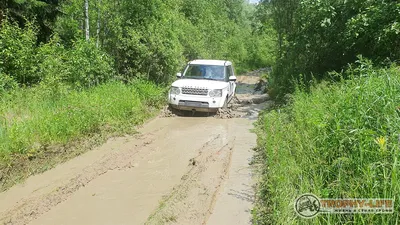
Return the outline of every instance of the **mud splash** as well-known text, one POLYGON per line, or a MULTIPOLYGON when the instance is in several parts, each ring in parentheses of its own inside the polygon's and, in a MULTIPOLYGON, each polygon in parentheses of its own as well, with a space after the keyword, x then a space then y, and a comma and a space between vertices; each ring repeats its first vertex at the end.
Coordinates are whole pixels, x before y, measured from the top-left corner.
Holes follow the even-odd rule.
POLYGON ((228 108, 226 109, 219 109, 216 114, 215 117, 216 118, 221 119, 225 119, 238 118, 242 117, 242 115, 238 113, 234 110, 232 108, 228 108))
POLYGON ((160 118, 166 118, 179 116, 177 115, 179 114, 168 106, 164 106, 159 115, 160 118))

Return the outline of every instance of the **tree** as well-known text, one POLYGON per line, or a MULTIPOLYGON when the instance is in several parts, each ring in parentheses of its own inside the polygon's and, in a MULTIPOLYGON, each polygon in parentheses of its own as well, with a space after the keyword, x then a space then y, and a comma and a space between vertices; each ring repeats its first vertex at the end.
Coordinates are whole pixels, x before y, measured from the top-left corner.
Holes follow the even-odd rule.
POLYGON ((90 33, 89 16, 89 1, 87 0, 85 0, 85 37, 86 41, 89 41, 90 37, 90 33))
POLYGON ((100 8, 101 4, 101 0, 97 0, 96 6, 97 10, 97 22, 96 39, 96 45, 97 49, 99 47, 100 37, 100 29, 101 23, 100 25, 101 15, 100 8))
POLYGON ((302 79, 305 83, 315 78, 319 80, 327 78, 329 71, 339 71, 343 69, 350 63, 355 62, 359 54, 371 59, 377 64, 399 60, 400 56, 400 41, 397 37, 400 32, 400 20, 398 16, 400 11, 400 5, 395 1, 353 0, 346 1, 336 0, 317 1, 313 0, 266 0, 262 2, 265 19, 271 18, 278 35, 279 55, 272 77, 271 87, 282 96, 294 88, 293 81, 302 79))
POLYGON ((47 42, 53 32, 54 24, 59 13, 58 6, 59 8, 59 0, 2 0, 2 3, 0 5, 0 23, 4 20, 6 16, 14 21, 18 22, 21 27, 25 27, 25 24, 35 20, 38 26, 38 31, 37 38, 38 42, 47 42))
MULTIPOLYGON (((46 71, 58 71, 50 69, 55 63, 69 60, 61 58, 69 56, 69 52, 76 52, 76 48, 80 48, 79 54, 75 54, 77 62, 86 62, 81 56, 91 57, 91 54, 98 55, 105 53, 112 59, 114 68, 120 78, 128 80, 135 77, 139 77, 162 83, 167 83, 186 61, 198 58, 213 58, 226 59, 234 61, 239 72, 253 67, 266 65, 268 60, 262 60, 264 56, 268 55, 265 50, 268 46, 261 46, 262 42, 257 40, 258 33, 253 32, 249 8, 243 0, 138 0, 132 1, 110 0, 16 0, 4 0, 9 3, 10 13, 18 23, 20 27, 24 27, 27 21, 37 19, 34 23, 43 24, 52 30, 39 29, 39 34, 43 33, 43 38, 38 38, 37 46, 33 46, 34 53, 43 44, 50 48, 60 45, 52 54, 56 55, 58 49, 65 49, 66 53, 61 54, 59 59, 52 61, 47 61, 42 56, 40 60, 45 61, 46 71), (49 18, 53 18, 53 14, 48 18, 41 15, 47 10, 52 13, 57 12, 53 23, 48 23, 49 18), (50 46, 46 45, 49 41, 54 43, 50 46), (96 47, 97 51, 93 51, 92 44, 96 47), (83 39, 88 45, 82 44, 83 39), (92 37, 94 43, 89 43, 92 37), (57 10, 52 9, 56 6, 57 10)), ((76 77, 72 79, 62 79, 69 82, 73 80, 92 85, 100 82, 84 81, 76 77)), ((40 74, 45 74, 41 68, 36 68, 40 74)), ((83 77, 88 78, 78 71, 73 72, 83 77)), ((267 40, 264 35, 260 40, 267 40)))

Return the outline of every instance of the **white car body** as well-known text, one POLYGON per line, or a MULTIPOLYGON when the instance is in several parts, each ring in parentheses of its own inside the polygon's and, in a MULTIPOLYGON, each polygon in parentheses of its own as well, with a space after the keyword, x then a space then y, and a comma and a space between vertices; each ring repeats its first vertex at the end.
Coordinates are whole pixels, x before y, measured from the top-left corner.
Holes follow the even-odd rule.
POLYGON ((227 107, 227 105, 235 95, 236 83, 236 79, 231 61, 215 60, 195 60, 188 63, 182 74, 178 73, 177 76, 179 79, 172 84, 169 92, 168 101, 171 107, 181 110, 209 112, 215 112, 220 108, 227 107), (193 76, 194 74, 200 76, 193 76))

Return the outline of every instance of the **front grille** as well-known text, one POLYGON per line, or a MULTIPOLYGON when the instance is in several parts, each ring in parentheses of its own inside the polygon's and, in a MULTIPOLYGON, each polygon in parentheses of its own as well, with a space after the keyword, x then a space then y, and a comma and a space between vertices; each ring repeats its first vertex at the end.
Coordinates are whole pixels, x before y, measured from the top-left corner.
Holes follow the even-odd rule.
POLYGON ((195 107, 202 108, 207 108, 209 107, 209 103, 208 102, 204 102, 190 101, 186 101, 180 100, 179 102, 179 106, 195 107))
POLYGON ((208 94, 208 89, 202 88, 193 88, 183 87, 182 90, 182 94, 192 95, 196 95, 207 96, 208 94))

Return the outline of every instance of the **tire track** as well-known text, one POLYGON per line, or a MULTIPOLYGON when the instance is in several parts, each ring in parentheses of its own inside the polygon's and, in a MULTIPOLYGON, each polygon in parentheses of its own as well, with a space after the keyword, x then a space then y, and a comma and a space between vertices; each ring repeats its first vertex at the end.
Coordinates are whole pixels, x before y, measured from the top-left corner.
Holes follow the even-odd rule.
POLYGON ((226 144, 220 144, 222 138, 219 136, 203 146, 203 148, 198 150, 199 152, 198 156, 192 159, 189 163, 187 171, 182 177, 180 183, 174 187, 170 194, 163 199, 157 209, 150 215, 146 224, 205 224, 212 212, 214 206, 221 186, 226 178, 229 170, 231 159, 234 139, 228 140, 226 144))

